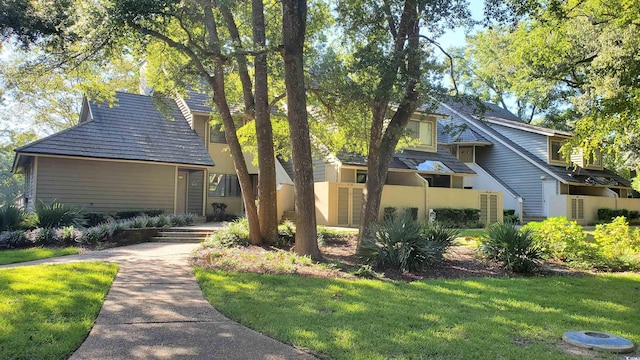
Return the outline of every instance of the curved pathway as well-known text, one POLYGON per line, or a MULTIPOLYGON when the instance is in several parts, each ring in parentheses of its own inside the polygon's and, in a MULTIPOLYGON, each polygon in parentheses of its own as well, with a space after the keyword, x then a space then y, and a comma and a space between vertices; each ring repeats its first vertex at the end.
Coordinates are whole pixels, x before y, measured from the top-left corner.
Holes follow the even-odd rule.
POLYGON ((223 316, 206 301, 188 263, 188 257, 199 244, 145 243, 135 245, 29 262, 0 266, 2 268, 40 264, 66 263, 76 261, 105 261, 118 263, 120 268, 105 301, 94 326, 86 340, 69 360, 92 359, 312 359, 310 355, 245 327, 223 316))

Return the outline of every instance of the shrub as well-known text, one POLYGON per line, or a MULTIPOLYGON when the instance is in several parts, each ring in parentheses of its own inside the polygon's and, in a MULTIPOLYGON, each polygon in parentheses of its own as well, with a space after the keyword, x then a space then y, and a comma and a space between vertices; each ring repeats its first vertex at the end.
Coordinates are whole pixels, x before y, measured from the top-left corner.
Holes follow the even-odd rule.
POLYGON ((624 262, 634 262, 633 258, 640 254, 640 229, 631 230, 626 219, 620 216, 615 218, 611 223, 597 225, 594 234, 594 240, 598 247, 599 253, 602 258, 608 260, 613 260, 618 259, 624 262))
POLYGON ((395 217, 397 213, 397 208, 393 207, 385 207, 383 210, 383 219, 386 220, 390 219, 395 217))
POLYGON ((423 226, 411 218, 411 214, 407 213, 403 216, 385 220, 373 225, 371 233, 363 240, 358 249, 358 255, 368 264, 383 268, 391 268, 407 272, 420 271, 435 261, 441 259, 446 249, 454 240, 457 232, 439 223, 423 226))
POLYGON ((417 221, 418 219, 418 210, 420 210, 416 207, 408 207, 406 208, 405 209, 405 214, 414 221, 417 221))
POLYGON ((109 215, 103 213, 89 212, 85 212, 87 213, 83 213, 83 215, 84 225, 88 227, 92 227, 109 221, 111 219, 109 215))
POLYGON ((96 226, 87 229, 83 231, 81 238, 81 243, 89 245, 95 245, 99 242, 103 240, 102 236, 104 235, 100 226, 96 226))
POLYGON ((228 224, 222 229, 208 236, 204 243, 204 246, 223 248, 224 247, 248 246, 250 242, 248 223, 246 218, 240 218, 228 224))
POLYGON ((7 204, 0 208, 0 231, 12 230, 16 230, 20 227, 25 215, 23 211, 19 208, 12 204, 7 204))
POLYGON ((293 246, 295 242, 295 236, 296 228, 294 222, 287 220, 278 226, 278 239, 275 245, 277 247, 284 248, 293 246))
POLYGON ((57 229, 54 229, 54 236, 60 244, 65 245, 73 245, 81 241, 82 233, 81 231, 72 226, 68 226, 70 227, 65 227, 57 229))
POLYGON ((608 223, 612 221, 618 217, 625 217, 629 223, 634 224, 640 224, 640 211, 632 211, 625 209, 618 209, 600 208, 597 212, 598 223, 608 223))
POLYGON ((135 209, 133 210, 122 210, 116 211, 112 213, 112 217, 116 220, 125 220, 133 218, 139 216, 146 215, 150 217, 161 216, 165 211, 161 209, 135 209))
POLYGON ((24 216, 23 220, 21 223, 20 227, 25 230, 29 230, 34 229, 38 227, 38 218, 37 214, 33 213, 26 213, 24 216))
POLYGON ((531 230, 543 254, 550 258, 563 261, 583 261, 593 257, 595 253, 595 247, 587 241, 583 228, 574 221, 570 221, 565 217, 553 217, 545 220, 539 223, 529 223, 524 227, 531 230))
POLYGON ((163 214, 156 217, 155 216, 156 222, 155 227, 164 227, 168 225, 170 225, 170 221, 167 217, 167 216, 163 214))
POLYGON ((507 270, 519 273, 529 273, 535 271, 538 265, 537 260, 540 258, 541 252, 536 243, 531 228, 517 229, 515 225, 506 223, 502 224, 498 223, 494 223, 488 227, 484 235, 481 239, 481 252, 487 258, 501 262, 503 267, 507 270))
POLYGON ((436 208, 434 210, 436 214, 436 220, 441 222, 445 222, 450 223, 452 227, 465 228, 479 227, 480 223, 480 210, 476 209, 468 208, 464 209, 442 208, 436 208))
POLYGON ((80 225, 82 217, 79 209, 73 206, 65 205, 57 201, 55 201, 50 204, 46 204, 40 200, 35 206, 35 212, 38 218, 38 226, 45 228, 55 228, 67 226, 76 226, 80 225))
POLYGON ((505 209, 507 210, 503 210, 503 222, 507 223, 518 224, 520 220, 518 215, 516 214, 514 209, 505 209))
POLYGON ((19 230, 13 231, 7 231, 0 233, 0 248, 11 249, 22 248, 32 246, 33 244, 27 237, 25 231, 19 230))
POLYGON ((57 240, 55 236, 54 230, 52 228, 48 228, 42 227, 44 228, 38 228, 27 232, 27 236, 35 245, 42 246, 52 245, 56 244, 57 240))
POLYGON ((446 251, 453 243, 460 233, 457 229, 450 227, 448 223, 436 221, 425 224, 423 228, 422 236, 426 242, 427 247, 430 251, 431 259, 436 260, 441 260, 446 251))

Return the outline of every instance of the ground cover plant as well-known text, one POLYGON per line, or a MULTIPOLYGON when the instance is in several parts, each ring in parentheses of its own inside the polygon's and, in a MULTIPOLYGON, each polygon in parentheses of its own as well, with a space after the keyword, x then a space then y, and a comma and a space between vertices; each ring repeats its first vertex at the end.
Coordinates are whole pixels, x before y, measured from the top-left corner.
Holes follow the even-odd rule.
MULTIPOLYGON (((407 282, 314 278, 286 275, 264 275, 196 269, 196 276, 208 300, 225 315, 243 324, 277 339, 315 352, 332 359, 408 359, 412 358, 473 359, 521 358, 526 359, 562 359, 573 358, 565 352, 560 340, 564 331, 580 329, 596 329, 628 338, 640 344, 640 274, 601 274, 594 276, 565 276, 553 277, 453 279, 407 282)), ((603 354, 601 358, 617 359, 617 356, 603 354)))
POLYGON ((30 261, 60 256, 78 254, 79 250, 73 247, 68 247, 64 248, 35 248, 15 250, 0 251, 0 265, 30 261))
POLYGON ((102 263, 75 263, 62 265, 45 265, 6 269, 0 269, 0 359, 66 359, 85 339, 94 323, 109 288, 117 272, 117 265, 102 263))

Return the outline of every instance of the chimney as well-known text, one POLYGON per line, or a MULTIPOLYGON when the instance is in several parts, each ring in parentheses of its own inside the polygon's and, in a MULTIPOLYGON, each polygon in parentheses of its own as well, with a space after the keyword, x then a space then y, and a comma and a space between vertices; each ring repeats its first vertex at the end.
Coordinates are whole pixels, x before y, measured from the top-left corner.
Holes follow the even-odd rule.
POLYGON ((149 96, 153 95, 154 89, 148 85, 147 80, 146 82, 147 66, 148 62, 146 60, 142 60, 140 63, 139 76, 140 80, 139 81, 139 94, 147 96, 149 96))

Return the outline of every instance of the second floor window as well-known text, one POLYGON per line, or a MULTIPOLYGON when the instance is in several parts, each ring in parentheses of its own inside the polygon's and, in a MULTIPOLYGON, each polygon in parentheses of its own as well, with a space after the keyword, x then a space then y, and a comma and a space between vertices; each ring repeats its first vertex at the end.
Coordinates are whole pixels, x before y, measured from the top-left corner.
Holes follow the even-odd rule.
POLYGON ((216 124, 212 126, 211 125, 210 134, 210 142, 215 143, 226 143, 226 140, 224 132, 222 129, 222 125, 220 124, 216 124))
POLYGON ((367 172, 363 170, 357 170, 356 175, 356 183, 366 183, 367 177, 367 172))
POLYGON ((550 157, 551 161, 561 162, 565 162, 566 160, 560 151, 561 147, 564 145, 565 141, 563 140, 555 139, 551 139, 550 142, 550 157))

